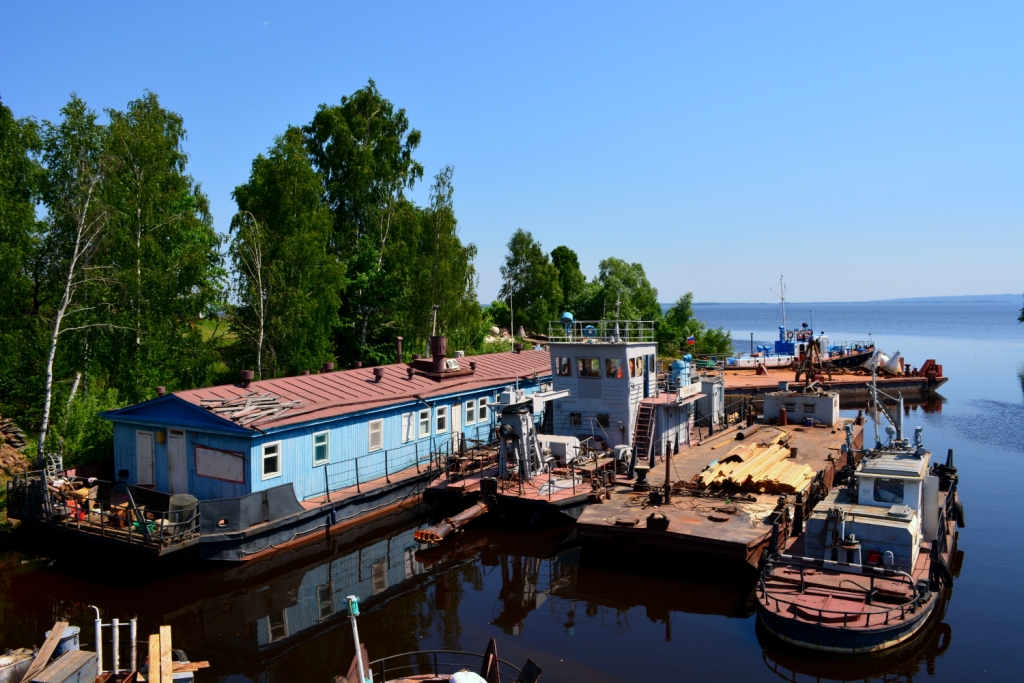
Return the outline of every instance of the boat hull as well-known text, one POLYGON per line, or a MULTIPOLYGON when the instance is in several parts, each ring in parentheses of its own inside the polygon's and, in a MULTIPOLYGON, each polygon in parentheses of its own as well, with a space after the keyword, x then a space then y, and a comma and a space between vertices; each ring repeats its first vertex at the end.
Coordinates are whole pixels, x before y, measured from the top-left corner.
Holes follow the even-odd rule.
POLYGON ((922 629, 934 612, 938 594, 934 592, 926 603, 907 618, 886 626, 862 628, 847 628, 810 624, 775 612, 765 607, 764 601, 758 601, 757 611, 759 620, 769 633, 785 643, 812 650, 836 654, 864 654, 878 652, 906 642, 922 629))

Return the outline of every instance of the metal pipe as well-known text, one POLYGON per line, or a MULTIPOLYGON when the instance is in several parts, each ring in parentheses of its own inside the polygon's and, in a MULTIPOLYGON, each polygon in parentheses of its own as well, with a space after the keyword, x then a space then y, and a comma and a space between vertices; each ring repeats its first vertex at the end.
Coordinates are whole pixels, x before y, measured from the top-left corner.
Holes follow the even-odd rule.
POLYGON ((348 604, 356 655, 357 669, 360 680, 360 683, 364 683, 367 679, 365 673, 364 663, 362 658, 361 645, 359 637, 356 618, 359 612, 358 603, 358 597, 351 595, 346 598, 348 604))
POLYGON ((130 671, 137 671, 137 617, 133 617, 130 621, 130 634, 131 640, 130 663, 130 671))
POLYGON ((119 648, 119 629, 120 623, 118 618, 113 618, 111 621, 112 643, 112 671, 115 675, 120 673, 119 648))
POLYGON ((95 610, 94 628, 95 638, 95 648, 97 656, 98 668, 98 673, 100 674, 104 673, 103 668, 102 622, 99 608, 93 604, 88 607, 95 610))

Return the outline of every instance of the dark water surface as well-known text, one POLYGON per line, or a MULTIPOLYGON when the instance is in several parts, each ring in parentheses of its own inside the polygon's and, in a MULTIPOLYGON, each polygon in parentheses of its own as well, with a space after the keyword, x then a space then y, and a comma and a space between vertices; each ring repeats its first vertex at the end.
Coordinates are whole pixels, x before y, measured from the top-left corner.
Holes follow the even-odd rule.
MULTIPOLYGON (((967 523, 959 542, 965 559, 941 621, 909 645, 880 658, 845 659, 809 655, 781 646, 759 632, 753 612, 751 574, 696 564, 624 556, 614 565, 576 549, 569 529, 527 533, 484 527, 472 529, 443 550, 419 551, 411 533, 426 522, 413 516, 388 518, 365 529, 242 567, 158 567, 126 559, 111 562, 94 548, 37 549, 0 555, 0 649, 41 643, 43 633, 59 618, 83 627, 84 640, 91 641, 91 604, 98 605, 107 617, 139 616, 142 634, 170 622, 176 643, 194 660, 209 659, 213 668, 199 673, 199 681, 326 681, 347 670, 353 651, 343 597, 354 593, 364 599, 360 628, 372 658, 420 649, 482 650, 488 637, 497 637, 501 657, 519 665, 529 656, 544 668, 543 682, 574 681, 979 680, 1024 680, 1024 331, 1011 304, 814 304, 813 322, 834 340, 872 338, 886 351, 901 351, 914 366, 935 357, 951 379, 941 391, 945 399, 940 411, 911 410, 907 425, 924 425, 926 443, 937 456, 955 448, 967 523)), ((698 317, 732 330, 741 349, 752 331, 758 341, 772 340, 780 319, 777 305, 697 305, 698 317)), ((798 303, 788 307, 790 324, 811 319, 798 303)))

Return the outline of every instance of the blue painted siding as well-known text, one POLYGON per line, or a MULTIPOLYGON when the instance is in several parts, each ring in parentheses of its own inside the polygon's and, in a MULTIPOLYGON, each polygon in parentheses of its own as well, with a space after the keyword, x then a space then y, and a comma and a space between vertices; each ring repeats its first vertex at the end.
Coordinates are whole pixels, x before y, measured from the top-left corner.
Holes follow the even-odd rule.
MULTIPOLYGON (((299 501, 322 495, 328 486, 332 491, 356 484, 356 461, 360 482, 383 477, 386 469, 391 474, 427 461, 431 452, 447 450, 452 433, 452 405, 461 404, 462 435, 472 441, 490 442, 495 418, 493 404, 503 385, 489 387, 430 399, 430 434, 420 438, 418 431, 418 413, 428 405, 417 401, 260 432, 245 431, 233 436, 234 425, 225 425, 226 429, 211 429, 209 419, 224 422, 178 399, 159 399, 105 414, 114 424, 115 468, 129 470, 129 483, 136 483, 136 432, 184 429, 186 433, 186 453, 189 492, 201 500, 234 497, 292 482, 299 501), (194 455, 196 444, 212 448, 242 453, 245 459, 245 483, 225 482, 196 475, 194 455), (262 446, 280 441, 280 475, 266 479, 262 477, 262 446), (330 460, 326 465, 313 465, 313 433, 328 431, 330 460), (487 397, 489 406, 487 419, 467 423, 465 403, 487 397), (369 422, 383 419, 383 447, 370 453, 369 448, 369 422), (413 416, 412 441, 402 442, 402 416, 408 412, 413 416), (448 408, 446 431, 439 433, 436 429, 436 409, 442 405, 448 408)), ((167 442, 160 444, 154 439, 155 484, 158 491, 168 491, 167 442)), ((540 379, 519 382, 528 394, 539 390, 540 379)))
MULTIPOLYGON (((243 453, 249 453, 249 439, 185 430, 186 440, 186 461, 188 472, 188 491, 201 500, 239 496, 248 492, 248 482, 240 484, 197 476, 195 471, 194 448, 196 444, 213 448, 243 453)), ((161 431, 166 432, 168 428, 162 424, 130 424, 114 422, 114 449, 115 473, 121 469, 129 471, 128 483, 134 484, 138 482, 136 463, 136 432, 143 431, 155 433, 161 431)), ((154 437, 154 484, 158 491, 169 492, 167 449, 167 442, 159 443, 154 437)))

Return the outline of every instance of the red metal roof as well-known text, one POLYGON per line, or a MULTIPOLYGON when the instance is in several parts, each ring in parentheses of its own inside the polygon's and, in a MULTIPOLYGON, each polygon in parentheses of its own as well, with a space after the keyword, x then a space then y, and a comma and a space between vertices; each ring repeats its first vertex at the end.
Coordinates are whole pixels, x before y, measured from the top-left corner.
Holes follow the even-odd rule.
POLYGON ((272 416, 251 424, 249 428, 273 428, 352 413, 419 398, 428 399, 441 395, 501 385, 537 375, 541 377, 551 375, 550 354, 545 350, 525 350, 518 354, 506 352, 459 358, 461 368, 469 368, 469 362, 476 362, 476 373, 438 381, 416 374, 409 380, 406 364, 383 365, 383 377, 379 383, 374 381, 374 368, 369 367, 318 374, 303 375, 251 382, 249 388, 242 388, 240 384, 227 385, 176 392, 175 396, 197 406, 205 399, 223 399, 270 393, 290 401, 302 401, 302 407, 295 408, 277 420, 272 416))

